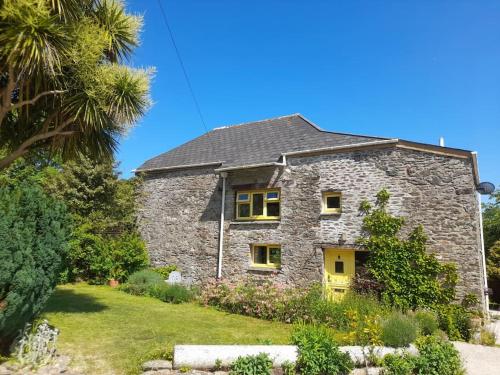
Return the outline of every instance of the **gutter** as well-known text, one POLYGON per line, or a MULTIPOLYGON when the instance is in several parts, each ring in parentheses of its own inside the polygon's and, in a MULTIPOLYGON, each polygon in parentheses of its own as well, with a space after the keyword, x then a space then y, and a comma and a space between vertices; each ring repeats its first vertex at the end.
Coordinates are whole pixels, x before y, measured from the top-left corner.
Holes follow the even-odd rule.
POLYGON ((226 188, 226 184, 227 172, 221 172, 220 175, 222 179, 222 192, 221 207, 220 220, 219 243, 218 259, 217 274, 217 279, 220 280, 222 276, 222 261, 223 255, 224 233, 224 222, 225 204, 226 188))
POLYGON ((151 172, 162 171, 166 171, 180 169, 185 169, 202 167, 216 165, 220 165, 224 162, 220 161, 215 161, 217 162, 212 162, 193 164, 180 165, 167 167, 152 168, 136 169, 135 169, 131 171, 136 174, 139 173, 151 172))
POLYGON ((275 166, 286 166, 286 159, 285 154, 282 154, 283 158, 283 162, 273 162, 254 164, 245 165, 230 167, 219 168, 214 170, 216 173, 223 172, 238 170, 244 169, 248 169, 264 167, 275 166))
POLYGON ((357 148, 361 148, 369 146, 383 145, 390 144, 397 144, 399 141, 399 139, 395 138, 393 139, 382 140, 367 142, 359 143, 347 145, 335 146, 304 150, 287 152, 281 154, 284 156, 293 156, 297 155, 314 153, 332 151, 340 150, 357 148))

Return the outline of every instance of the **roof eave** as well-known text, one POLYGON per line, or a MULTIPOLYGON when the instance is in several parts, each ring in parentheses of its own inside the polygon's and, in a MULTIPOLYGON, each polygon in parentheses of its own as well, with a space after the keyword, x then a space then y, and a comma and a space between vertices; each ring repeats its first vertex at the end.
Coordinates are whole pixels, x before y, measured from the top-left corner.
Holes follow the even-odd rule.
POLYGON ((216 165, 220 165, 224 163, 221 161, 217 161, 215 162, 199 163, 195 164, 191 164, 172 166, 165 167, 151 168, 141 168, 133 170, 131 171, 136 174, 154 172, 168 171, 180 169, 187 169, 205 167, 216 165))

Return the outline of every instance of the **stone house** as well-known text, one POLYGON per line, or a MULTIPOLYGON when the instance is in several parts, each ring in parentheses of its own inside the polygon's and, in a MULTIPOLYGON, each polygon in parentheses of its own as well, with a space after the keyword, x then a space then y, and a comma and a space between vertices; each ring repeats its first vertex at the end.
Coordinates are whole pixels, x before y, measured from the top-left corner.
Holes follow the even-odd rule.
POLYGON ((298 286, 321 280, 335 295, 344 293, 357 267, 361 266, 366 258, 366 251, 355 244, 363 222, 358 210, 361 200, 373 200, 376 193, 385 187, 391 194, 389 209, 392 213, 406 217, 407 230, 422 223, 429 238, 428 248, 442 261, 457 263, 460 277, 458 296, 472 291, 485 303, 485 283, 479 203, 476 191, 479 181, 475 152, 402 140, 354 135, 324 131, 299 114, 287 116, 215 129, 193 140, 147 161, 134 172, 144 178, 139 224, 154 266, 177 264, 185 276, 197 282, 219 277, 234 279, 251 275, 261 278, 270 278, 298 286))

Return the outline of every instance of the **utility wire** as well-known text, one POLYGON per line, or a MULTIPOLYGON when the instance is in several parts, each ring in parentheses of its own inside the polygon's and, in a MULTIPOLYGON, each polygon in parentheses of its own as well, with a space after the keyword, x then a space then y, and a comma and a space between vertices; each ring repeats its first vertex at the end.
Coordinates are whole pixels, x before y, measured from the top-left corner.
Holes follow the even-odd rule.
POLYGON ((205 121, 199 104, 190 81, 188 74, 176 43, 165 11, 162 5, 161 0, 157 0, 163 19, 167 29, 177 57, 181 67, 191 95, 197 111, 199 117, 204 127, 206 133, 208 134, 208 128, 205 121))

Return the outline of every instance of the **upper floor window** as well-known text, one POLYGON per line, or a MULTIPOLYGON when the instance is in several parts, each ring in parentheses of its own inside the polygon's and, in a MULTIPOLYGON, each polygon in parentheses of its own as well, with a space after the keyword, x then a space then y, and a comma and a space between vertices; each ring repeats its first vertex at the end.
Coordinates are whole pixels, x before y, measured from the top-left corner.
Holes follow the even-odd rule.
POLYGON ((334 213, 340 213, 341 211, 342 198, 340 192, 323 192, 322 197, 322 212, 327 214, 334 213))
POLYGON ((258 190, 254 191, 244 191, 237 192, 236 199, 236 218, 239 220, 275 220, 280 218, 280 192, 277 190, 258 190))

